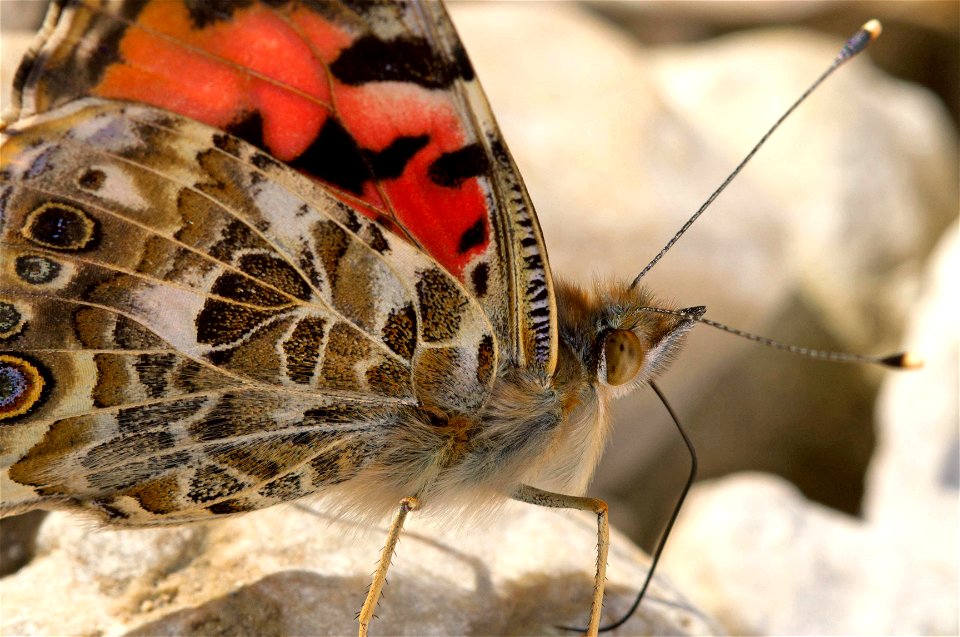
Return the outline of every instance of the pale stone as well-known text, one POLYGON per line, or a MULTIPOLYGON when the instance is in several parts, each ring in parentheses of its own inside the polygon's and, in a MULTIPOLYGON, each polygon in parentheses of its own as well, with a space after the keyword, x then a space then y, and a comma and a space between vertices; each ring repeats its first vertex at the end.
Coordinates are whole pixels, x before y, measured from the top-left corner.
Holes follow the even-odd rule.
POLYGON ((12 103, 12 79, 23 55, 27 50, 35 35, 33 32, 9 30, 4 29, 0 38, 0 115, 7 113, 12 103))
POLYGON ((923 370, 889 374, 878 401, 879 447, 868 477, 864 520, 846 516, 805 500, 793 487, 771 476, 743 474, 696 487, 669 546, 663 567, 688 593, 736 634, 957 634, 960 629, 960 597, 958 547, 960 480, 958 476, 958 338, 956 282, 960 276, 957 226, 947 230, 924 279, 925 296, 914 309, 906 343, 927 361, 923 370))
MULTIPOLYGON (((356 632, 355 615, 362 603, 387 529, 363 527, 327 516, 319 508, 276 507, 268 510, 206 524, 147 530, 113 530, 97 528, 77 516, 55 512, 48 517, 38 538, 38 555, 26 568, 2 580, 2 635, 98 634, 104 635, 349 634, 356 632)), ((388 583, 370 634, 439 634, 480 635, 503 634, 567 634, 556 625, 582 625, 588 614, 596 546, 596 517, 509 502, 497 516, 478 527, 449 530, 411 513, 389 573, 388 583)), ((662 578, 657 577, 640 611, 615 634, 716 635, 724 630, 681 596, 662 578)), ((629 606, 647 571, 647 558, 616 531, 610 552, 605 611, 606 622, 618 618, 629 606)))
POLYGON ((919 533, 912 525, 920 519, 943 526, 938 536, 955 536, 957 532, 958 484, 958 385, 958 350, 960 346, 960 299, 957 294, 957 283, 960 279, 960 247, 958 243, 958 228, 956 224, 945 233, 930 262, 930 273, 924 282, 924 293, 914 312, 905 340, 908 349, 924 360, 924 367, 916 372, 892 374, 885 382, 878 401, 880 432, 877 451, 868 477, 870 486, 865 503, 865 516, 873 523, 903 531, 907 539, 916 540, 919 533), (904 507, 911 511, 905 516, 904 507))
MULTIPOLYGON (((602 0, 585 0, 591 9, 600 12, 648 42, 660 42, 704 38, 706 34, 731 29, 763 28, 772 24, 811 25, 821 30, 830 30, 842 33, 870 19, 879 19, 891 33, 887 36, 910 46, 897 51, 908 54, 916 51, 918 43, 910 41, 936 34, 956 38, 958 23, 958 8, 954 2, 923 2, 879 0, 861 0, 855 3, 832 0, 806 0, 802 2, 677 2, 673 0, 649 0, 641 2, 610 2, 602 0), (915 28, 904 28, 906 24, 915 28)), ((906 63, 922 64, 923 58, 906 63)))
POLYGON ((924 368, 912 373, 893 374, 885 382, 878 400, 879 445, 869 472, 864 511, 868 524, 882 534, 908 564, 902 572, 886 574, 903 588, 898 605, 903 632, 954 634, 960 632, 960 490, 960 438, 958 406, 960 402, 960 303, 956 285, 960 278, 960 248, 957 225, 947 230, 931 259, 929 273, 924 282, 924 294, 904 338, 910 350, 925 360, 924 368))
POLYGON ((670 542, 663 567, 665 572, 734 634, 851 635, 929 634, 958 634, 955 548, 926 536, 921 523, 912 543, 929 545, 920 552, 902 542, 892 541, 885 532, 828 508, 809 502, 786 481, 769 475, 744 473, 702 484, 695 491, 670 542))

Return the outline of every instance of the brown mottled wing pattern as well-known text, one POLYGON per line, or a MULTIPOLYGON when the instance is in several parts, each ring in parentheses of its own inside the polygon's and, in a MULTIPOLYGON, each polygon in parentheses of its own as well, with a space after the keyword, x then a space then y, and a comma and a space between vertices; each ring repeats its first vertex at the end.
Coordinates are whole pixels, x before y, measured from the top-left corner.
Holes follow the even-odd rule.
MULTIPOLYGON (((494 329, 503 361, 551 376, 556 365, 557 331, 554 292, 545 247, 533 207, 448 15, 440 2, 310 2, 294 0, 269 2, 158 2, 171 12, 183 4, 184 22, 175 26, 152 19, 156 2, 123 0, 60 0, 47 22, 44 37, 21 68, 15 88, 16 101, 27 116, 91 94, 150 102, 231 131, 329 186, 364 214, 387 221, 450 271, 483 308, 494 329), (278 121, 303 122, 310 118, 275 114, 255 100, 232 114, 198 108, 205 84, 219 73, 240 72, 242 82, 260 83, 321 108, 318 117, 327 120, 311 147, 289 149, 269 138, 278 121), (240 23, 258 11, 277 16, 309 44, 330 82, 329 87, 309 88, 310 82, 291 79, 266 63, 253 69, 246 53, 252 49, 240 23), (233 27, 246 48, 235 55, 218 39, 216 50, 204 49, 203 30, 233 27), (176 59, 183 65, 188 51, 205 65, 174 72, 149 66, 152 59, 176 59), (455 123, 437 124, 437 116, 425 117, 423 130, 410 124, 439 106, 452 112, 455 123), (388 120, 402 120, 386 148, 380 141, 379 125, 388 120), (357 118, 343 106, 358 94, 372 121, 357 118), (476 222, 457 198, 475 188, 476 222), (161 47, 165 53, 137 61, 135 51, 150 46, 161 47), (400 155, 409 161, 399 174, 397 166, 383 169, 400 155), (425 204, 438 206, 434 214, 425 212, 424 195, 435 192, 425 204), (455 231, 444 247, 432 240, 455 231), (143 85, 155 79, 165 88, 152 90, 143 85), (342 39, 334 45, 317 31, 342 39), (433 163, 416 163, 429 152, 433 163), (331 147, 333 137, 348 141, 331 147), (137 79, 124 85, 120 76, 137 79), (448 194, 454 203, 441 203, 448 194), (316 17, 324 27, 315 29, 316 17)), ((314 114, 309 104, 296 104, 297 110, 314 114)))
POLYGON ((203 125, 150 107, 88 98, 20 122, 4 130, 0 178, 0 382, 4 383, 0 430, 4 507, 22 509, 39 500, 78 503, 132 524, 180 520, 258 508, 345 481, 376 457, 377 427, 395 422, 398 409, 416 404, 448 414, 469 413, 484 404, 497 368, 496 342, 485 315, 456 280, 425 255, 335 199, 325 189, 244 142, 203 125))

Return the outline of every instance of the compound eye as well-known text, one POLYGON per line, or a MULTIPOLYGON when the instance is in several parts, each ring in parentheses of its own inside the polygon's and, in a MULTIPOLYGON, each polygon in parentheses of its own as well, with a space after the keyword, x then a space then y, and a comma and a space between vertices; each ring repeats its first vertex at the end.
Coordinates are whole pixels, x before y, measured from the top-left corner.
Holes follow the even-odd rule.
POLYGON ((613 330, 606 337, 604 344, 604 354, 606 366, 606 379, 608 384, 615 386, 624 384, 634 379, 642 367, 644 356, 644 351, 640 340, 632 331, 624 330, 613 330))

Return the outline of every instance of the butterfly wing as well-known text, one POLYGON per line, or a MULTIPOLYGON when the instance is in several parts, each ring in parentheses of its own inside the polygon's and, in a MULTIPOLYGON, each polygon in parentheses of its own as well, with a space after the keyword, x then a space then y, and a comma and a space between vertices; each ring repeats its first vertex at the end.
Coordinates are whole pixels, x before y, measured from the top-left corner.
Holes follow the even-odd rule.
POLYGON ((533 208, 454 28, 440 2, 383 3, 321 2, 266 2, 85 0, 60 2, 48 18, 44 36, 19 71, 14 93, 24 117, 87 95, 147 102, 235 134, 323 184, 335 198, 407 239, 456 277, 483 309, 492 324, 502 358, 511 364, 551 375, 556 364, 557 332, 552 280, 543 241, 533 208))
POLYGON ((374 459, 375 428, 389 425, 405 404, 449 414, 466 414, 481 408, 494 379, 497 355, 492 330, 480 307, 445 270, 410 244, 387 233, 316 184, 248 144, 199 123, 151 107, 90 98, 23 121, 4 130, 0 188, 0 246, 0 311, 4 341, 0 371, 6 389, 0 406, 4 505, 63 498, 142 523, 156 516, 179 519, 260 507, 350 478, 364 459, 374 459))
MULTIPOLYGON (((4 402, 0 406, 15 427, 3 427, 4 507, 63 498, 138 524, 258 508, 354 477, 412 404, 426 414, 474 414, 485 401, 500 363, 550 374, 556 352, 552 286, 536 218, 449 20, 439 4, 252 2, 59 2, 51 11, 43 37, 18 72, 19 121, 4 132, 2 303, 4 402), (74 101, 87 95, 151 103, 164 111, 117 102, 74 101), (227 135, 175 116, 176 112, 215 127, 227 135)), ((423 461, 403 438, 401 460, 423 461)), ((427 446, 432 429, 415 439, 427 446)))

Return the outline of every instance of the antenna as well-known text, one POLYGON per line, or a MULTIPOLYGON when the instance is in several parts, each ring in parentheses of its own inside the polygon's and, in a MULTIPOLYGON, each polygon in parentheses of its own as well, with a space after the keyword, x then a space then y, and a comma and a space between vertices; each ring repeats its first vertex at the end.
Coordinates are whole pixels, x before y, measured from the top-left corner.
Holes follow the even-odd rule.
POLYGON ((639 607, 650 584, 657 565, 662 555, 667 540, 678 517, 680 511, 696 478, 698 467, 698 460, 693 442, 683 428, 678 417, 659 387, 655 382, 651 381, 649 384, 668 412, 688 451, 691 462, 689 473, 681 492, 675 504, 669 519, 660 536, 651 558, 651 564, 643 584, 632 605, 621 619, 600 628, 598 632, 607 632, 617 628, 627 621, 639 607))
MULTIPOLYGON (((689 473, 667 523, 659 538, 651 558, 650 566, 643 584, 630 608, 619 620, 599 628, 598 632, 606 632, 614 630, 625 623, 639 607, 650 584, 657 565, 661 557, 671 531, 678 517, 683 504, 696 478, 698 467, 698 461, 694 445, 666 397, 655 382, 650 381, 649 385, 655 393, 669 414, 687 449, 691 460, 689 473)), ((556 627, 560 629, 584 633, 586 629, 561 625, 556 627)))
POLYGON ((680 229, 634 279, 630 287, 635 288, 646 273, 654 267, 660 260, 727 187, 779 127, 813 91, 844 63, 865 49, 869 43, 878 38, 881 32, 881 23, 874 19, 864 24, 845 44, 832 63, 801 95, 776 121, 721 184, 683 225, 680 229))
POLYGON ((770 338, 728 326, 722 323, 680 310, 674 310, 652 307, 641 307, 639 311, 670 315, 710 326, 714 328, 761 344, 768 347, 809 358, 831 362, 869 364, 898 369, 917 369, 923 366, 922 358, 910 352, 900 352, 882 356, 871 356, 807 348, 794 345, 785 344, 770 338))

